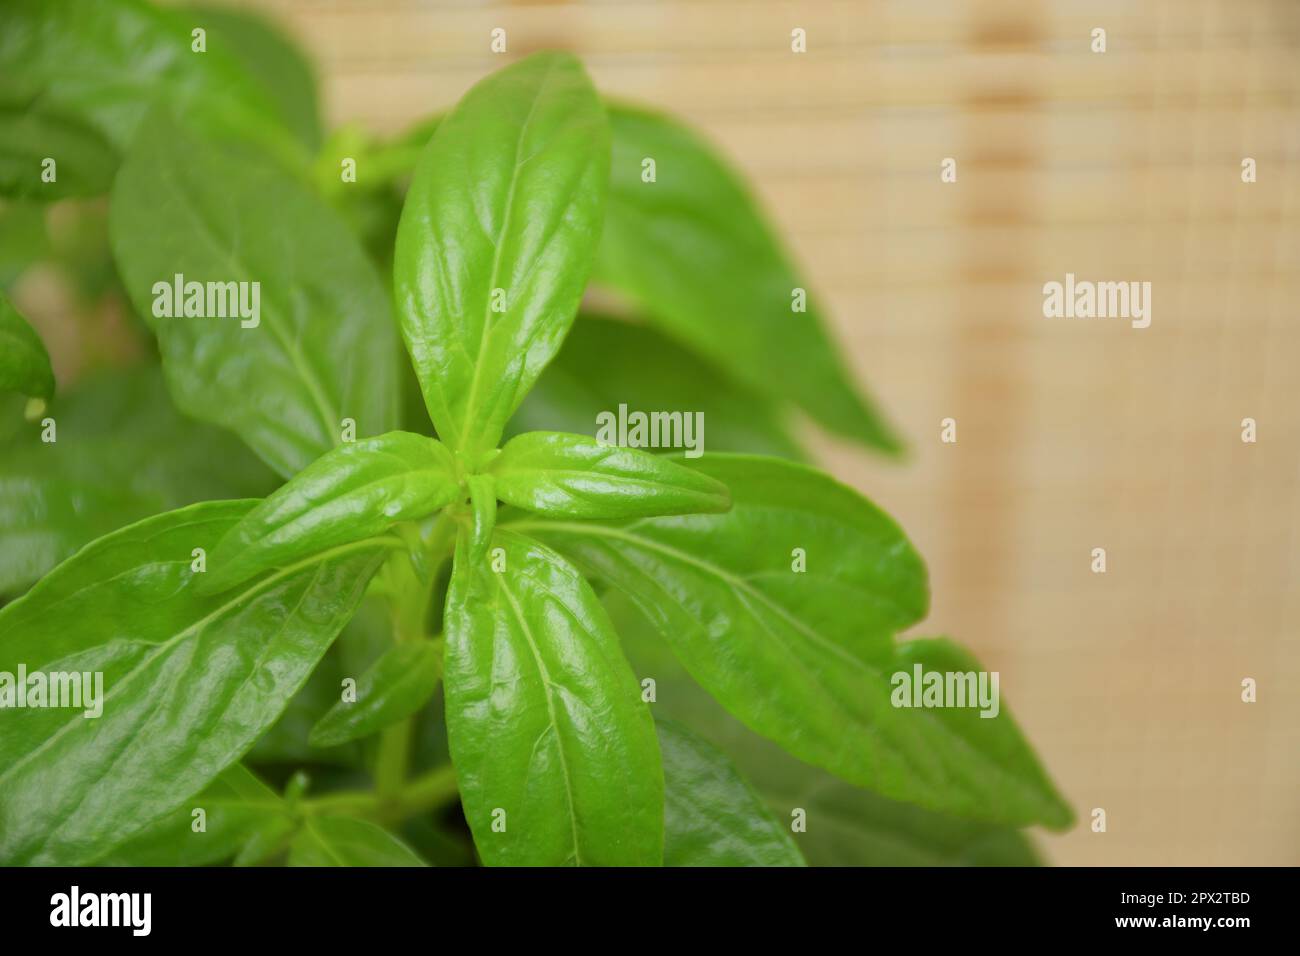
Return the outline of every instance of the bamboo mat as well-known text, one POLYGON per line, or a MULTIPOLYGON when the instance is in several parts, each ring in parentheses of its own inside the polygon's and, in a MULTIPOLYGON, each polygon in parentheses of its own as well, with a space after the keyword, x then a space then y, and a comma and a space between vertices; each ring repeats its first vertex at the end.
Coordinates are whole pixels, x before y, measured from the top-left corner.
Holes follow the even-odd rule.
POLYGON ((1300 4, 1254 0, 775 2, 424 3, 411 0, 268 0, 254 5, 281 18, 319 63, 328 117, 390 132, 451 103, 483 74, 538 47, 566 47, 581 54, 604 92, 660 106, 692 122, 746 171, 825 303, 854 369, 911 439, 911 459, 894 467, 841 444, 816 439, 823 462, 901 519, 931 567, 935 606, 921 633, 950 632, 996 670, 1019 719, 1082 817, 1079 828, 1044 842, 1055 862, 1075 864, 1300 864, 1300 454, 1300 205, 1300 4), (1044 320, 1041 285, 1069 272, 1084 278, 1153 282, 1153 325, 1140 331, 1121 321, 1044 320), (489 30, 507 28, 509 55, 489 53, 489 30), (1258 183, 1242 184, 1239 164, 1248 155, 1258 162, 1258 183), (940 419, 958 420, 958 443, 940 443, 940 419), (958 159, 958 182, 940 183, 941 158, 958 159), (1259 702, 1240 702, 1241 678, 1258 680, 1259 702), (1241 418, 1258 420, 1258 443, 1240 442, 1241 418), (1108 549, 1108 573, 1090 572, 1092 548, 1108 549), (808 53, 790 53, 792 28, 807 30, 808 53), (1091 808, 1107 810, 1107 833, 1090 832, 1091 808), (1092 28, 1107 29, 1107 53, 1090 52, 1092 28))

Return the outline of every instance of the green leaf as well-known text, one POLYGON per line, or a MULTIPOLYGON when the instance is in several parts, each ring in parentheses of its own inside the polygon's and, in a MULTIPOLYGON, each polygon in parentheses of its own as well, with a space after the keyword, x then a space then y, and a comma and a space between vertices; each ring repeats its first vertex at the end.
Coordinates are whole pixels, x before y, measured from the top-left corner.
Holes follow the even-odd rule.
POLYGON ((199 586, 200 593, 211 594, 228 589, 272 567, 280 566, 328 548, 380 534, 398 522, 423 518, 461 496, 451 453, 436 439, 399 431, 340 446, 322 456, 251 511, 220 543, 211 555, 206 576, 199 586))
MULTIPOLYGON (((312 765, 316 767, 345 768, 344 772, 364 773, 365 757, 361 741, 324 749, 310 745, 310 731, 340 699, 344 679, 365 673, 394 643, 394 621, 387 598, 379 594, 385 569, 381 568, 367 590, 367 595, 302 688, 292 698, 275 724, 261 736, 244 758, 249 765, 272 765, 278 767, 312 765)), ((409 562, 408 557, 395 552, 390 555, 388 565, 409 562)))
POLYGON ((657 725, 665 777, 665 866, 806 866, 792 838, 771 815, 762 800, 719 750, 678 724, 660 721, 657 725))
POLYGON ((496 495, 506 503, 547 515, 581 518, 617 518, 727 511, 731 500, 724 484, 661 456, 608 444, 584 436, 552 432, 530 432, 510 440, 489 466, 496 479, 496 495))
POLYGON ((489 557, 473 562, 463 533, 458 545, 445 616, 447 646, 445 688, 448 736, 466 815, 481 857, 488 865, 660 865, 663 845, 663 777, 653 722, 603 609, 583 578, 559 556, 526 537, 498 530, 489 557))
MULTIPOLYGON (((657 631, 624 593, 609 591, 603 599, 636 672, 656 680, 656 713, 687 725, 721 748, 765 799, 779 821, 789 828, 795 810, 803 810, 807 828, 793 837, 805 859, 813 866, 927 866, 1042 865, 1026 834, 1014 829, 951 817, 887 799, 851 785, 798 760, 743 725, 691 679, 657 631)), ((668 747, 662 743, 669 801, 674 790, 668 747)))
POLYGON ((42 442, 42 428, 31 424, 0 447, 0 595, 14 595, 86 543, 144 517, 207 499, 261 496, 274 487, 273 475, 233 435, 180 416, 174 409, 157 366, 140 366, 91 376, 55 397, 46 414, 55 419, 57 442, 42 442))
POLYGON ((418 711, 432 696, 442 676, 444 642, 420 639, 396 644, 356 681, 356 702, 338 701, 312 729, 309 740, 312 746, 331 747, 373 734, 418 711))
POLYGON ((110 221, 113 252, 134 305, 157 332, 170 388, 182 412, 231 428, 282 476, 292 476, 340 442, 345 418, 355 422, 357 435, 377 435, 397 426, 397 345, 390 309, 377 275, 353 235, 331 209, 299 183, 263 161, 198 141, 160 113, 142 129, 114 184, 110 221), (255 318, 157 317, 154 304, 172 298, 169 290, 178 274, 188 283, 259 282, 260 314, 255 318))
POLYGON ((613 137, 612 177, 606 222, 592 280, 627 293, 665 331, 752 388, 775 399, 793 401, 830 430, 892 453, 901 447, 888 425, 858 392, 826 332, 819 310, 810 294, 806 312, 792 311, 792 290, 808 288, 790 264, 740 178, 691 132, 663 116, 622 106, 610 106, 609 116, 613 137), (656 182, 642 181, 642 163, 646 157, 656 162, 656 182))
POLYGON ((141 0, 7 0, 0 8, 0 69, 7 97, 37 94, 66 113, 79 116, 121 152, 129 146, 143 117, 155 102, 167 103, 192 129, 201 129, 216 137, 255 144, 292 168, 305 165, 306 153, 280 123, 274 99, 225 50, 211 44, 205 53, 194 52, 192 30, 200 25, 193 14, 183 10, 162 10, 141 0))
POLYGON ((102 673, 102 691, 80 709, 27 707, 5 715, 6 733, 0 737, 0 861, 6 864, 77 865, 132 836, 184 803, 237 759, 267 729, 307 677, 352 612, 387 548, 383 542, 365 541, 342 546, 213 599, 200 598, 193 587, 193 549, 209 549, 252 508, 253 502, 211 502, 157 516, 93 542, 0 612, 0 673, 102 673))
POLYGON ((689 464, 730 487, 735 507, 725 515, 648 519, 616 525, 528 521, 509 524, 554 546, 590 574, 628 593, 661 632, 693 677, 737 717, 796 756, 863 787, 938 811, 1011 825, 1067 826, 1071 815, 1005 714, 974 732, 949 711, 895 708, 891 703, 891 676, 900 666, 890 637, 925 614, 927 595, 923 565, 895 523, 854 492, 812 469, 773 460, 742 456, 710 456, 689 464))
POLYGON ((418 165, 398 229, 395 270, 396 301, 402 331, 422 386, 429 414, 443 441, 473 456, 496 447, 505 424, 565 338, 585 286, 602 221, 608 181, 609 134, 604 111, 580 62, 565 53, 538 53, 497 72, 472 88, 433 134, 418 165))
POLYGON ((208 49, 221 51, 237 61, 270 97, 279 119, 308 150, 314 153, 321 144, 322 134, 314 68, 301 49, 270 20, 250 10, 202 5, 187 8, 187 15, 208 31, 208 49))
POLYGON ((48 399, 53 395, 55 382, 48 354, 40 337, 4 295, 0 292, 0 391, 15 391, 28 396, 48 399))
POLYGON ((538 381, 507 428, 506 437, 537 430, 556 430, 593 435, 599 427, 601 416, 625 405, 632 411, 675 411, 700 413, 707 424, 707 450, 764 454, 800 460, 805 456, 788 432, 776 403, 731 381, 725 374, 652 328, 580 313, 558 356, 538 381))
POLYGON ((230 860, 258 832, 277 827, 289 820, 289 812, 281 797, 241 764, 234 764, 222 773, 204 790, 175 811, 94 861, 96 865, 121 866, 205 866, 230 860), (203 829, 196 829, 195 809, 203 809, 203 829))
MULTIPOLYGON (((995 784, 992 790, 1001 794, 1003 799, 1017 796, 1026 807, 1025 822, 1040 822, 1054 829, 1065 829, 1073 824, 1074 814, 1044 771, 1014 720, 1005 701, 1000 699, 997 716, 987 717, 988 711, 974 705, 905 710, 916 724, 922 721, 943 728, 937 732, 927 725, 926 736, 946 735, 953 749, 976 754, 986 767, 985 776, 995 784)), ((911 672, 919 665, 923 672, 961 673, 980 672, 985 669, 974 656, 948 638, 907 639, 898 646, 892 673, 911 672)), ((970 816, 988 818, 986 814, 974 813, 970 816)))
POLYGON ((100 134, 77 117, 51 107, 39 97, 10 97, 0 87, 0 195, 44 201, 52 201, 69 197, 96 196, 107 192, 117 163, 117 153, 100 134), (46 159, 55 161, 48 171, 54 175, 53 181, 46 181, 46 159))
POLYGON ((426 865, 409 847, 382 828, 365 820, 339 816, 307 817, 302 829, 292 842, 288 862, 293 867, 422 867, 426 865))

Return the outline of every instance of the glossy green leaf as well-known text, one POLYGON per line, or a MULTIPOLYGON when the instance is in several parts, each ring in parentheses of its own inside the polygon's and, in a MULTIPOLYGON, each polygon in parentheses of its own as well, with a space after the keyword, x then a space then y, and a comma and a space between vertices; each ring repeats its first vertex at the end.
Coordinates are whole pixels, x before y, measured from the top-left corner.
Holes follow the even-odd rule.
POLYGON ((28 396, 48 399, 53 394, 55 382, 48 354, 39 336, 26 320, 0 291, 0 391, 15 391, 28 396))
POLYGON ((236 60, 270 97, 279 119, 309 151, 318 150, 322 136, 314 68, 298 46, 271 21, 251 10, 222 6, 201 5, 187 8, 187 15, 208 31, 208 46, 236 60))
POLYGON ((117 163, 117 153, 100 134, 77 117, 51 107, 40 97, 10 97, 0 88, 0 195, 43 201, 52 201, 69 197, 96 196, 107 192, 117 163))
POLYGON ((202 500, 262 496, 274 487, 274 476, 239 440, 222 430, 187 419, 175 412, 158 368, 150 364, 93 375, 56 396, 45 414, 56 422, 56 442, 43 442, 40 423, 25 425, 0 448, 0 595, 13 596, 89 541, 143 518, 202 500))
POLYGON ((395 271, 396 301, 402 332, 420 380, 430 416, 442 440, 473 455, 495 448, 507 421, 559 347, 573 319, 587 279, 601 226, 608 183, 609 133, 603 109, 580 62, 565 53, 539 53, 503 69, 473 87, 433 134, 417 167, 398 229, 395 271))
MULTIPOLYGON (((890 800, 852 785, 792 757, 776 744, 749 730, 692 680, 656 629, 624 593, 609 590, 603 598, 636 674, 656 680, 656 712, 691 728, 721 749, 765 800, 785 832, 790 832, 796 810, 802 811, 806 828, 792 836, 803 856, 813 866, 1034 866, 1042 863, 1027 836, 1016 829, 941 814, 890 800)), ((667 745, 662 743, 669 802, 674 788, 667 745)), ((668 843, 672 843, 670 817, 668 843)))
POLYGON ((699 412, 707 424, 706 450, 767 454, 799 460, 804 456, 785 424, 777 403, 734 382, 724 373, 650 327, 581 313, 557 356, 525 400, 506 431, 507 438, 534 430, 556 430, 593 435, 598 431, 602 415, 626 405, 630 411, 699 412))
POLYGON ((739 381, 772 398, 794 402, 830 430, 889 452, 900 447, 890 428, 855 387, 827 334, 815 300, 809 295, 806 312, 793 311, 793 290, 809 285, 793 269, 740 178, 691 132, 663 116, 622 106, 610 106, 609 115, 613 138, 612 178, 605 227, 592 279, 630 295, 651 319, 679 341, 709 358, 739 381), (655 160, 655 182, 643 182, 643 159, 655 160))
POLYGON ((421 867, 426 865, 408 846, 379 826, 364 820, 339 816, 307 817, 290 847, 289 866, 300 867, 421 867))
POLYGON ((394 646, 356 680, 356 701, 339 700, 312 729, 309 740, 313 746, 328 747, 371 735, 416 712, 428 702, 442 677, 444 642, 421 639, 403 642, 394 646))
POLYGON ((587 436, 554 432, 529 432, 509 441, 488 468, 495 478, 496 494, 505 503, 548 515, 579 518, 621 518, 726 511, 731 505, 726 486, 710 477, 665 458, 634 449, 605 444, 587 436))
MULTIPOLYGON (((281 767, 309 765, 344 768, 359 774, 364 772, 365 761, 361 741, 325 748, 310 745, 310 732, 340 699, 344 680, 365 673, 393 644, 393 618, 387 599, 379 595, 383 567, 368 588, 366 597, 301 690, 295 695, 272 728, 261 737, 244 759, 252 765, 269 764, 281 767)), ((393 551, 386 566, 410 559, 393 551)))
POLYGON ((681 725, 660 721, 657 725, 665 778, 665 866, 801 866, 806 865, 789 833, 771 815, 759 794, 744 780, 723 753, 681 725))
POLYGON ((693 677, 736 716, 801 759, 890 797, 944 812, 1011 825, 1067 826, 1071 815, 1005 714, 974 733, 949 711, 895 708, 891 703, 891 676, 899 666, 890 636, 921 618, 927 601, 924 567, 896 524, 859 495, 816 471, 776 460, 739 456, 708 456, 690 465, 724 482, 731 490, 735 507, 726 515, 647 519, 621 525, 528 521, 510 524, 551 544, 589 573, 628 593, 659 629, 693 677))
MULTIPOLYGON (((114 255, 133 303, 157 333, 169 386, 182 412, 235 430, 267 463, 288 478, 340 442, 347 418, 355 423, 357 436, 381 434, 395 427, 397 415, 397 346, 390 308, 378 278, 354 236, 324 203, 296 181, 266 163, 193 138, 160 113, 143 127, 116 180, 111 201, 111 233, 114 255), (252 283, 259 283, 259 308, 255 317, 158 317, 155 304, 171 300, 176 274, 196 283, 246 282, 243 311, 252 315, 252 283)), ((213 312, 223 304, 213 295, 213 312)))
POLYGON ((242 764, 234 764, 222 773, 204 790, 175 811, 93 862, 97 865, 120 866, 204 866, 231 860, 256 833, 288 823, 290 816, 284 800, 242 764), (196 810, 204 811, 201 819, 194 814, 196 810))
POLYGON ((472 562, 464 534, 458 546, 444 620, 447 645, 445 687, 448 736, 466 815, 482 860, 490 865, 659 865, 663 846, 663 778, 653 721, 604 611, 584 579, 557 554, 523 536, 498 530, 486 558, 472 562))
POLYGON ((392 432, 338 447, 318 459, 255 508, 219 544, 209 561, 207 573, 198 590, 210 594, 230 588, 272 567, 280 566, 335 546, 377 535, 398 522, 422 518, 462 496, 451 454, 438 440, 406 432, 392 432))
POLYGON ((0 862, 7 864, 80 864, 136 834, 188 800, 237 759, 276 718, 350 616, 387 549, 382 541, 364 541, 342 546, 212 599, 194 593, 193 549, 209 549, 252 508, 253 502, 211 502, 154 517, 93 542, 0 612, 0 672, 103 674, 93 700, 82 699, 82 708, 30 707, 4 712, 0 748, 0 862))
POLYGON ((193 30, 201 25, 194 15, 183 10, 164 10, 141 0, 8 0, 0 6, 0 77, 4 77, 5 96, 38 96, 51 107, 83 119, 121 152, 129 146, 143 117, 155 103, 166 103, 192 127, 217 137, 255 144, 291 167, 304 166, 307 154, 281 124, 273 97, 226 51, 210 43, 206 52, 193 52, 193 30))

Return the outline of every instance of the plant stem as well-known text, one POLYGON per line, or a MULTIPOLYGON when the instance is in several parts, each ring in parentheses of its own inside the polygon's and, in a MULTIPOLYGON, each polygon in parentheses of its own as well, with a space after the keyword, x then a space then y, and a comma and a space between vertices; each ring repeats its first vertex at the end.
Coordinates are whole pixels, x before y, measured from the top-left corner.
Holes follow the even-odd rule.
POLYGON ((330 794, 303 802, 302 810, 311 815, 326 815, 338 813, 363 817, 379 823, 394 823, 428 811, 452 802, 458 794, 455 772, 451 765, 444 765, 427 772, 409 783, 389 799, 384 800, 375 793, 366 791, 352 791, 330 794))

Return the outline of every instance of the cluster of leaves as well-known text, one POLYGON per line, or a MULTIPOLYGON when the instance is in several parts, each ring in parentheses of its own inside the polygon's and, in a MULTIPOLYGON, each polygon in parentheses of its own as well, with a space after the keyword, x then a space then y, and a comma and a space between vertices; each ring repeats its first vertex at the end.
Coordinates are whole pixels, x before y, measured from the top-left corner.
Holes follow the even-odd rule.
MULTIPOLYGON (((573 56, 539 53, 486 77, 448 113, 385 145, 349 129, 322 146, 309 71, 289 45, 260 23, 227 12, 160 11, 135 0, 15 0, 0 11, 0 189, 17 200, 109 195, 110 239, 117 275, 156 339, 166 385, 146 372, 53 403, 59 440, 41 444, 28 429, 10 439, 0 483, 0 591, 22 595, 0 611, 0 671, 102 671, 107 700, 98 721, 64 710, 8 711, 0 741, 0 860, 9 863, 254 863, 403 865, 464 860, 444 810, 459 801, 479 859, 486 864, 702 865, 825 862, 1025 862, 1034 859, 1018 828, 1069 825, 1070 814, 1007 713, 892 708, 888 676, 898 669, 976 670, 978 665, 947 639, 896 640, 928 610, 926 569, 897 524, 860 495, 802 463, 783 421, 788 407, 883 451, 898 447, 890 429, 852 387, 813 309, 792 315, 789 295, 801 283, 737 179, 701 141, 667 118, 602 101, 573 56), (597 413, 625 402, 706 412, 711 449, 698 460, 603 445, 585 435, 597 413), (151 287, 174 276, 261 282, 261 324, 153 317, 151 287), (624 294, 649 324, 575 318, 589 281, 624 294), (330 171, 343 149, 355 154, 359 182, 340 186, 330 171), (46 193, 35 172, 43 155, 60 156, 58 185, 46 193), (797 846, 785 821, 797 805, 814 817, 797 846), (358 674, 356 703, 338 702, 339 675, 358 674), (206 52, 191 52, 193 27, 207 29, 206 52), (655 183, 640 178, 645 156, 658 159, 655 183), (205 832, 192 830, 193 807, 206 810, 205 832), (793 550, 807 554, 807 571, 792 572, 793 550), (393 296, 378 277, 392 259, 393 296), (653 705, 637 676, 656 679, 653 705)), ((40 341, 5 302, 0 386, 49 400, 54 383, 40 341)))

